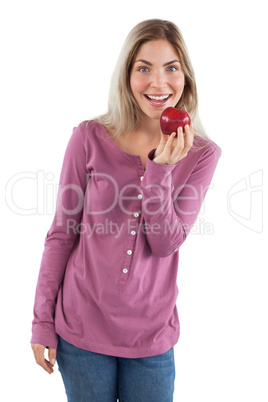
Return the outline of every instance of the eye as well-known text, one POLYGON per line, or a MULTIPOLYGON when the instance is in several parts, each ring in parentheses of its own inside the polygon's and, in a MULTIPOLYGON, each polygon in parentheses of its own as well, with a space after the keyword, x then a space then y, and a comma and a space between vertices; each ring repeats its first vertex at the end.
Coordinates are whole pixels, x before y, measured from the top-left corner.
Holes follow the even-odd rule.
POLYGON ((179 69, 175 66, 170 66, 167 68, 167 72, 168 71, 174 72, 178 70, 179 69))
POLYGON ((140 72, 144 73, 149 71, 148 67, 141 67, 137 70, 140 72))

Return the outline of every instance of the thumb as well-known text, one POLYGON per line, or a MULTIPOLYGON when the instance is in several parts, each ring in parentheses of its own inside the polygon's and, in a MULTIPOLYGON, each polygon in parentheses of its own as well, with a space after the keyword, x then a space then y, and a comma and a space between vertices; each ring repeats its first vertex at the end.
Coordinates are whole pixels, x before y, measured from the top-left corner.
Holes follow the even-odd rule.
POLYGON ((49 348, 48 353, 49 362, 50 362, 53 367, 56 362, 56 349, 52 348, 49 348))

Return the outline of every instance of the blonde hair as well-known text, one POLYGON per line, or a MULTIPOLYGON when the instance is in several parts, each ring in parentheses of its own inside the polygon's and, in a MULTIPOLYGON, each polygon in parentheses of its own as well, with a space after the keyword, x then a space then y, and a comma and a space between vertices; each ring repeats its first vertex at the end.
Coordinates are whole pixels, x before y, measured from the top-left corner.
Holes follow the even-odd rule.
POLYGON ((179 101, 175 107, 179 109, 185 108, 190 116, 195 128, 196 135, 206 137, 197 113, 198 103, 195 75, 184 40, 177 26, 173 23, 168 21, 157 19, 150 19, 137 24, 130 32, 125 41, 119 56, 111 81, 107 113, 97 118, 105 127, 109 133, 119 137, 123 133, 127 134, 134 130, 141 116, 141 110, 134 97, 130 85, 130 76, 137 52, 143 43, 150 41, 165 39, 173 46, 179 57, 185 77, 185 85, 183 93, 179 101))

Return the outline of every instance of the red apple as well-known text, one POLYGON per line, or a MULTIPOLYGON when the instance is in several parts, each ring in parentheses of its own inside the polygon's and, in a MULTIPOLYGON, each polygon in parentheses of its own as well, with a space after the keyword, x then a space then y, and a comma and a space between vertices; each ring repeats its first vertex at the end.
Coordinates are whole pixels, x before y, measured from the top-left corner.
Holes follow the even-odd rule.
POLYGON ((165 134, 169 135, 173 133, 173 132, 177 132, 178 127, 182 127, 183 129, 186 124, 190 125, 191 124, 191 120, 189 114, 185 111, 172 107, 168 107, 163 111, 161 115, 160 120, 161 131, 165 134))

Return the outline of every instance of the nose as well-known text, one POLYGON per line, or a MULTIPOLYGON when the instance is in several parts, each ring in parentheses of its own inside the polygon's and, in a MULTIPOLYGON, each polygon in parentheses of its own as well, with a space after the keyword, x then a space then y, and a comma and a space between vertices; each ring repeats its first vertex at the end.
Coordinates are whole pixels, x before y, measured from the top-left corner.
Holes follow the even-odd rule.
POLYGON ((160 72, 155 72, 152 78, 151 85, 152 88, 155 88, 162 89, 166 87, 166 78, 164 74, 160 72))

